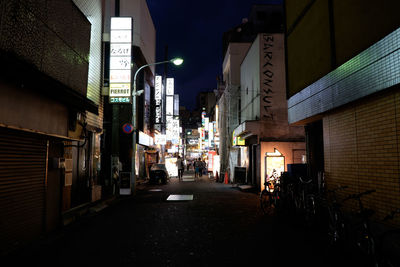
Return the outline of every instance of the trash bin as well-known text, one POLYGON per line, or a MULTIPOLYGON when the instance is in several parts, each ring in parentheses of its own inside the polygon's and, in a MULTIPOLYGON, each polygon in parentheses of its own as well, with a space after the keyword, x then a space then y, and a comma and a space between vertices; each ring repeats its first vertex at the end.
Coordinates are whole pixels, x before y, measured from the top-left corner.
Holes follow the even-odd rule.
POLYGON ((234 172, 234 177, 235 183, 242 184, 246 183, 246 167, 235 167, 234 172))

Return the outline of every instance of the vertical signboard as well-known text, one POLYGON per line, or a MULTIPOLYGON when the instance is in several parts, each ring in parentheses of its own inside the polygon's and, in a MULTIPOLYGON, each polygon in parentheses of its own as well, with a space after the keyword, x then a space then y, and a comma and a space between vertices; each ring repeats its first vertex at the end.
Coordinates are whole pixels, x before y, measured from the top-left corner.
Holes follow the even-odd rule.
POLYGON ((180 129, 179 123, 179 119, 173 119, 172 122, 171 134, 172 136, 171 140, 172 144, 178 145, 179 143, 179 136, 180 138, 179 131, 179 127, 180 129))
POLYGON ((131 58, 132 36, 132 17, 111 17, 110 40, 110 68, 109 91, 109 103, 130 103, 131 97, 131 58))
POLYGON ((155 124, 161 124, 162 122, 162 105, 161 107, 162 99, 162 76, 155 76, 155 97, 154 95, 155 101, 155 124))
POLYGON ((173 116, 174 114, 174 96, 167 95, 166 98, 166 115, 169 116, 173 116))
POLYGON ((174 93, 174 78, 167 78, 166 81, 166 95, 172 95, 173 97, 174 93))
POLYGON ((174 111, 174 116, 179 116, 179 96, 178 94, 174 94, 174 108, 173 113, 174 111))

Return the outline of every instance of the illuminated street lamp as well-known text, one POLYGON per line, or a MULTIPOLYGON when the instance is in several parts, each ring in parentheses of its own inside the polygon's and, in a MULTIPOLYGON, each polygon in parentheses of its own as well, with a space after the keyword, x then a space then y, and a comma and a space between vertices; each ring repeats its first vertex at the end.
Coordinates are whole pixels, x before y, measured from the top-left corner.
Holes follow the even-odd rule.
POLYGON ((133 85, 132 98, 132 123, 134 130, 132 134, 132 167, 132 171, 131 180, 132 190, 135 191, 136 173, 135 163, 136 159, 136 140, 137 124, 136 103, 136 96, 142 95, 141 94, 145 91, 143 90, 136 91, 136 79, 139 72, 141 70, 146 67, 154 65, 169 63, 172 63, 177 66, 181 65, 183 63, 183 59, 181 58, 175 58, 170 60, 152 63, 144 65, 137 69, 137 70, 134 75, 133 85))

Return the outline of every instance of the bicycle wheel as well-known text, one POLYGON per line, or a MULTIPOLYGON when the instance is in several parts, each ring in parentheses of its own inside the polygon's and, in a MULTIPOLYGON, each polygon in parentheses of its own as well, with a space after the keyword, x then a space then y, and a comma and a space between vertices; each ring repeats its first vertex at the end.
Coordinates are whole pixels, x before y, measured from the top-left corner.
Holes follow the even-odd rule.
POLYGON ((379 267, 393 267, 400 266, 400 259, 398 256, 398 252, 400 248, 400 230, 398 229, 394 229, 396 230, 391 230, 387 232, 381 237, 380 248, 379 255, 380 253, 380 262, 379 267))
POLYGON ((343 241, 344 243, 345 237, 345 233, 344 224, 342 221, 342 217, 337 209, 333 207, 328 207, 328 236, 330 244, 331 245, 336 246, 340 246, 343 241))
POLYGON ((273 212, 272 197, 271 193, 266 190, 263 190, 260 194, 260 205, 261 209, 264 214, 272 214, 273 212))
POLYGON ((309 195, 307 195, 305 200, 304 207, 304 211, 303 209, 304 215, 304 219, 306 226, 311 227, 309 226, 314 226, 316 218, 315 207, 315 201, 313 196, 309 195))

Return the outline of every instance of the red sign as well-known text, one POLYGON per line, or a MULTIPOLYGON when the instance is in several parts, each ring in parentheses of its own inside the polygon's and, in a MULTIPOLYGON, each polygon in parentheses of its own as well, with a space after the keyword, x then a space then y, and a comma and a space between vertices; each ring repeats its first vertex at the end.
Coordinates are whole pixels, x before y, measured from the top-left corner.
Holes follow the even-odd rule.
POLYGON ((123 131, 128 134, 133 132, 134 128, 132 124, 129 123, 125 123, 122 127, 123 131))

